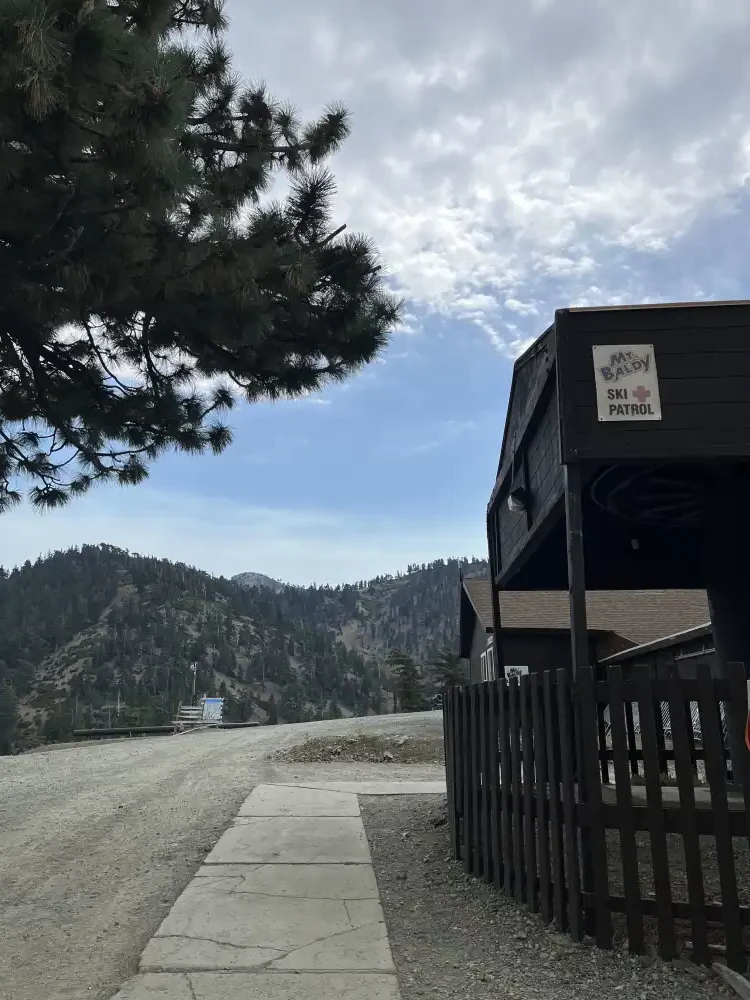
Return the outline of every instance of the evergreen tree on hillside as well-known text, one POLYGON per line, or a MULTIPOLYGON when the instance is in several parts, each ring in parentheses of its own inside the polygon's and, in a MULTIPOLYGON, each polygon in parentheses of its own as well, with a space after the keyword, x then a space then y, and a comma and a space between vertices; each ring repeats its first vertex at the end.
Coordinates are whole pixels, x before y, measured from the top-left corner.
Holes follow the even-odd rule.
POLYGON ((412 665, 433 659, 457 642, 457 561, 435 564, 399 577, 383 577, 377 585, 353 588, 364 647, 356 645, 348 628, 345 646, 341 630, 352 623, 351 601, 338 599, 345 589, 286 587, 275 593, 212 576, 191 566, 126 552, 110 545, 88 546, 49 555, 0 575, 0 683, 10 687, 21 708, 12 743, 22 748, 47 740, 68 738, 72 729, 115 724, 161 724, 170 721, 179 703, 192 700, 192 662, 197 663, 196 693, 214 694, 223 680, 227 688, 227 715, 237 722, 276 716, 281 721, 328 717, 339 711, 361 715, 392 710, 390 691, 396 683, 407 708, 423 707, 421 683, 414 683, 410 667, 394 676, 385 661, 390 650, 401 650, 412 665), (395 587, 403 598, 396 612, 389 609, 395 587), (402 637, 412 635, 416 651, 403 651, 402 637), (374 624, 378 645, 369 649, 369 624, 374 624))
POLYGON ((423 693, 423 683, 419 669, 411 656, 395 649, 388 657, 388 662, 391 667, 394 689, 398 711, 405 712, 422 711, 426 706, 425 699, 423 693))
POLYGON ((8 754, 12 747, 18 721, 18 699, 11 684, 3 680, 0 684, 0 755, 8 754))
POLYGON ((323 166, 349 133, 346 109, 333 104, 315 121, 303 124, 292 107, 279 103, 261 86, 247 86, 237 79, 224 40, 223 0, 8 0, 0 4, 0 349, 0 507, 20 501, 19 477, 31 480, 30 499, 38 506, 57 506, 101 479, 136 484, 147 475, 147 463, 167 448, 222 451, 231 439, 221 416, 240 394, 250 400, 297 396, 346 377, 379 354, 398 315, 398 305, 385 288, 376 252, 367 237, 347 234, 331 218, 332 179, 323 166), (263 202, 262 196, 281 172, 291 184, 284 202, 263 202), (199 392, 198 377, 214 387, 199 392))
POLYGON ((465 665, 459 654, 450 649, 445 649, 434 659, 428 665, 428 669, 439 693, 450 687, 466 683, 469 676, 465 665))

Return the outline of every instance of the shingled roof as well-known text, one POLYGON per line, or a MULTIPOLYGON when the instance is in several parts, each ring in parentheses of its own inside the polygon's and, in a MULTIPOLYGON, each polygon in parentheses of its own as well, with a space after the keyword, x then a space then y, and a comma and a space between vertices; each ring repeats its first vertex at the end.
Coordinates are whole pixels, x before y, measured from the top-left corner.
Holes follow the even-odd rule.
MULTIPOLYGON (((614 632, 636 644, 646 643, 682 630, 705 624, 710 618, 706 595, 704 590, 620 590, 614 591, 591 591, 586 594, 588 630, 614 632)), ((569 628, 569 597, 566 591, 502 591, 500 595, 500 612, 503 629, 540 630, 565 630, 569 628)), ((480 622, 489 630, 493 627, 491 590, 489 577, 469 577, 463 579, 463 587, 480 622)))

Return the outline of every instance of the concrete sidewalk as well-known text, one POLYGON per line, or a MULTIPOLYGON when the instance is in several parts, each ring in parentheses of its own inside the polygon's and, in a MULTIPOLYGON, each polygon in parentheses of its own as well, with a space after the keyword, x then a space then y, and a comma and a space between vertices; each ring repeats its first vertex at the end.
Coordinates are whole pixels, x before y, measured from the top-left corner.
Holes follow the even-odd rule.
POLYGON ((442 782, 355 782, 310 784, 302 782, 294 785, 259 785, 250 794, 231 827, 224 833, 143 952, 139 975, 126 984, 113 1000, 303 1000, 325 996, 326 1000, 399 1000, 398 986, 357 795, 436 793, 445 790, 442 782))

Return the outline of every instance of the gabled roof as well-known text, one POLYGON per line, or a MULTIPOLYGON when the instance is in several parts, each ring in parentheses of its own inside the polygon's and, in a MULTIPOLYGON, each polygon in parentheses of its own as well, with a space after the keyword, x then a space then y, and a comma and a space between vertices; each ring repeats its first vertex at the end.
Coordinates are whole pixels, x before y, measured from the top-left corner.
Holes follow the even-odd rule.
MULTIPOLYGON (((655 640, 637 645, 611 655, 600 660, 600 665, 618 664, 658 650, 679 646, 704 638, 712 641, 713 629, 711 623, 706 624, 661 637, 655 640)), ((705 651, 712 652, 712 648, 705 651)))
POLYGON ((464 577, 463 586, 476 616, 482 625, 487 629, 493 629, 492 597, 489 577, 481 576, 464 577))
MULTIPOLYGON (((679 631, 703 625, 710 617, 705 590, 623 590, 619 591, 591 591, 586 594, 588 630, 614 632, 636 644, 648 643, 679 631)), ((570 626, 568 593, 564 591, 500 591, 500 614, 503 630, 567 630, 570 626)), ((479 621, 489 630, 493 627, 491 589, 489 577, 471 577, 463 579, 463 587, 479 621)))

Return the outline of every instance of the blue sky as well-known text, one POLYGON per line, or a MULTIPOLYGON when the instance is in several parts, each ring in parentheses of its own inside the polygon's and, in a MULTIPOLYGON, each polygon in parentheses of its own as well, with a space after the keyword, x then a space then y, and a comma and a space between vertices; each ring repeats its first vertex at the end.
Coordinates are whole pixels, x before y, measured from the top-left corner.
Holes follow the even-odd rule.
POLYGON ((288 0, 259 12, 245 0, 228 0, 235 68, 313 116, 330 100, 342 99, 353 112, 353 136, 331 164, 338 181, 336 220, 374 237, 406 306, 405 320, 384 357, 352 381, 305 400, 235 409, 231 417, 236 442, 223 456, 167 456, 154 465, 148 483, 133 489, 103 488, 59 511, 38 515, 27 506, 3 517, 0 562, 10 565, 57 547, 100 541, 191 563, 224 575, 254 569, 295 583, 352 581, 443 556, 485 554, 484 511, 494 477, 514 356, 551 321, 555 308, 568 305, 747 297, 750 217, 750 9, 745 0, 631 0, 619 10, 608 0, 475 0, 464 6, 453 0, 383 0, 374 6, 334 0, 288 0))

